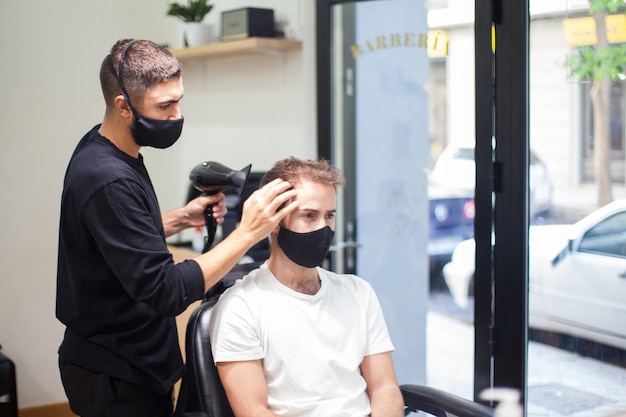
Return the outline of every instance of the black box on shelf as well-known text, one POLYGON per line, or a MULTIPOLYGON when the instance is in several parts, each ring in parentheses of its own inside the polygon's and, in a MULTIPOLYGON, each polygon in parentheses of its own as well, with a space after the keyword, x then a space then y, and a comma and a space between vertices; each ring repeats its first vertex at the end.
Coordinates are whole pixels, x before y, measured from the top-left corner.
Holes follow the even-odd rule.
POLYGON ((274 25, 274 12, 272 9, 252 8, 244 8, 240 9, 232 10, 222 12, 221 18, 222 40, 224 41, 244 39, 250 37, 274 37, 275 30, 274 25))

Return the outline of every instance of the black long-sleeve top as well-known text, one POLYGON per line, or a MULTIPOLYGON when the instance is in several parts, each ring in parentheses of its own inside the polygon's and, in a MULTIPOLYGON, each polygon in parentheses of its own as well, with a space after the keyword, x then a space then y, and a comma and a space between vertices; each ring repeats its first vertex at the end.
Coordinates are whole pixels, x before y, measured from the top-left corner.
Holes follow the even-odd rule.
POLYGON ((158 393, 166 393, 182 375, 182 364, 175 319, 190 304, 204 295, 204 280, 199 266, 194 260, 175 264, 166 244, 160 209, 142 157, 134 158, 121 151, 98 133, 99 124, 82 138, 71 159, 66 173, 62 197, 59 236, 56 316, 67 328, 59 351, 60 357, 76 365, 138 384, 158 393))

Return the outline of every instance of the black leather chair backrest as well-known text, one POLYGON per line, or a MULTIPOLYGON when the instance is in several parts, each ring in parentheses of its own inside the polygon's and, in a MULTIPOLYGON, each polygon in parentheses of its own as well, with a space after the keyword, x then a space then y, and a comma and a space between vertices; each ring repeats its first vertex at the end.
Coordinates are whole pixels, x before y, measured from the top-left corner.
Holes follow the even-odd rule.
POLYGON ((214 303, 204 302, 191 315, 187 326, 186 343, 186 363, 176 408, 175 417, 205 416, 210 417, 234 417, 219 378, 216 366, 214 365, 209 336, 209 323, 211 310, 214 303))
POLYGON ((227 275, 208 291, 202 303, 190 316, 186 331, 185 346, 186 363, 175 411, 174 417, 234 417, 219 378, 212 354, 209 333, 209 323, 211 310, 223 292, 241 278, 254 269, 258 268, 262 262, 236 265, 227 275))

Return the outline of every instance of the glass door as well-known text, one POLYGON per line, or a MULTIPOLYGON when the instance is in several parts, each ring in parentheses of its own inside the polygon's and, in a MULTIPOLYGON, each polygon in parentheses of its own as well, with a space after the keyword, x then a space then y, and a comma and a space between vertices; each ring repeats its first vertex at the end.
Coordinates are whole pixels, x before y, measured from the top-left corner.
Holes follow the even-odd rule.
POLYGON ((347 173, 348 183, 340 197, 336 241, 333 264, 338 271, 357 273, 373 285, 381 301, 396 348, 394 355, 399 380, 405 383, 425 383, 425 317, 427 300, 426 213, 426 179, 424 168, 427 163, 428 148, 426 114, 427 97, 424 88, 428 75, 426 49, 420 47, 420 34, 425 31, 425 16, 423 5, 413 0, 383 0, 336 4, 330 8, 331 33, 330 38, 331 130, 330 159, 347 173))
POLYGON ((473 153, 473 77, 471 71, 450 79, 450 67, 466 68, 465 55, 472 55, 472 25, 465 27, 470 39, 459 38, 456 51, 449 50, 446 30, 429 31, 427 22, 428 8, 437 8, 437 3, 417 0, 380 0, 376 1, 318 1, 318 102, 319 154, 342 168, 349 182, 341 194, 332 266, 336 271, 355 273, 372 283, 381 301, 396 348, 394 358, 400 383, 428 384, 471 399, 473 394, 474 327, 471 321, 471 307, 460 308, 455 305, 440 271, 457 243, 472 236, 473 216, 473 172, 471 157, 452 161, 461 164, 438 169, 441 176, 436 182, 431 171, 449 143, 473 153), (467 93, 461 101, 450 102, 448 88, 467 93), (456 169, 463 166, 465 175, 456 169))
POLYGON ((626 238, 626 187, 624 183, 624 74, 617 70, 604 85, 605 108, 594 102, 600 83, 574 77, 565 63, 600 46, 623 47, 626 37, 623 10, 592 17, 587 0, 496 2, 391 0, 351 2, 318 0, 319 153, 345 169, 350 182, 342 197, 341 222, 333 265, 339 271, 356 272, 372 282, 379 294, 398 350, 395 355, 401 383, 425 383, 472 399, 482 390, 493 385, 519 388, 527 416, 609 416, 626 411, 623 386, 626 379, 626 238), (454 208, 443 189, 458 189, 454 197, 461 220, 471 218, 469 236, 462 221, 455 239, 443 232, 454 208), (426 48, 402 48, 396 33, 424 34, 426 48), (471 205, 460 190, 470 188, 471 205))

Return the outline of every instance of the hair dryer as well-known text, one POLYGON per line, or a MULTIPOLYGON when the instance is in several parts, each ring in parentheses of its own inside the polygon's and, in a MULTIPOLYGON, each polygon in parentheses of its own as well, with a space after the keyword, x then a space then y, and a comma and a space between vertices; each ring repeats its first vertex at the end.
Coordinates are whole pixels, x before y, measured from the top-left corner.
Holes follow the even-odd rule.
MULTIPOLYGON (((235 188, 240 196, 246 184, 251 168, 251 164, 238 171, 235 171, 217 162, 203 162, 194 167, 190 174, 190 180, 195 188, 207 195, 213 195, 226 190, 235 188)), ((204 214, 207 231, 203 252, 204 253, 208 251, 212 245, 216 234, 217 224, 212 212, 214 204, 211 204, 206 207, 204 214)))

